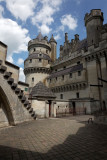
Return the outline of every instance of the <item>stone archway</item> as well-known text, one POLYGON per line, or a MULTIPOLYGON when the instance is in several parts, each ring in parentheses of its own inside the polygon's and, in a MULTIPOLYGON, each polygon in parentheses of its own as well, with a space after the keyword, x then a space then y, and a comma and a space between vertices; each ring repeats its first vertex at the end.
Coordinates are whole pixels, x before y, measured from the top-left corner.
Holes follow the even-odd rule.
POLYGON ((0 126, 14 125, 14 121, 12 113, 8 99, 6 95, 0 85, 0 126))

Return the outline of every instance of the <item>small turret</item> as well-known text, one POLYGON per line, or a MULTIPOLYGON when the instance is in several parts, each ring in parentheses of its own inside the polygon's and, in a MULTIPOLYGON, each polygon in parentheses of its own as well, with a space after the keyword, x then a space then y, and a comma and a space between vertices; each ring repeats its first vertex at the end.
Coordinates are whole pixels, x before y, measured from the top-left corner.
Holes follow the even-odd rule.
POLYGON ((103 19, 104 21, 103 15, 103 11, 102 13, 100 9, 95 9, 91 10, 90 14, 86 13, 88 14, 86 14, 84 19, 87 32, 87 38, 88 46, 95 44, 98 44, 100 40, 101 36, 100 30, 99 29, 103 24, 103 19))
POLYGON ((68 33, 65 33, 65 42, 68 42, 68 33))
POLYGON ((55 61, 56 57, 56 49, 57 43, 54 38, 53 35, 53 33, 50 40, 51 41, 49 41, 51 45, 51 57, 52 61, 55 61))

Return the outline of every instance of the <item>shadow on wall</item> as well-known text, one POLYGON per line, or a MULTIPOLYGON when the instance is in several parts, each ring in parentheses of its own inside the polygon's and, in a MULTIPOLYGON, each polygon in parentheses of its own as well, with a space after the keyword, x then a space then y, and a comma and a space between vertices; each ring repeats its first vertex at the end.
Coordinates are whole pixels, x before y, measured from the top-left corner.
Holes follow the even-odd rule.
MULTIPOLYGON (((0 160, 43 160, 58 160, 63 159, 70 160, 89 160, 87 159, 94 160, 106 160, 107 156, 107 137, 106 139, 107 131, 107 126, 103 126, 92 124, 94 125, 86 125, 85 127, 81 127, 75 135, 69 135, 62 145, 60 144, 53 147, 46 153, 43 153, 37 152, 38 148, 33 146, 32 142, 31 141, 31 145, 26 144, 26 148, 30 148, 31 146, 31 149, 27 150, 10 147, 9 148, 10 145, 14 147, 14 143, 10 144, 8 144, 9 146, 2 146, 1 144, 0 149, 0 160)), ((21 148, 22 147, 23 149, 23 142, 22 144, 17 147, 21 148)))
POLYGON ((7 126, 9 124, 10 125, 14 125, 14 119, 12 113, 12 112, 8 99, 6 95, 1 87, 0 85, 0 110, 2 110, 1 114, 2 114, 0 117, 0 124, 2 121, 2 124, 4 120, 4 127, 7 122, 7 126), (4 113, 4 118, 3 116, 4 113))

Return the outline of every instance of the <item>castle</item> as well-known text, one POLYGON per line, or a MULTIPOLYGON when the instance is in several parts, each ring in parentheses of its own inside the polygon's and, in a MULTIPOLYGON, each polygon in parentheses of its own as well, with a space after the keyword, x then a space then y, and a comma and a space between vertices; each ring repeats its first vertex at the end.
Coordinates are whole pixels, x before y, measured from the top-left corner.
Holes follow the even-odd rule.
POLYGON ((28 50, 29 54, 28 58, 24 62, 24 73, 26 78, 25 83, 18 81, 19 71, 19 67, 6 61, 7 46, 4 43, 0 42, 0 123, 3 125, 11 124, 15 124, 37 118, 42 117, 57 117, 67 115, 87 114, 91 114, 96 111, 101 110, 105 111, 107 108, 107 43, 107 24, 103 25, 103 14, 100 9, 93 9, 89 14, 87 13, 84 18, 87 34, 87 38, 81 41, 79 39, 79 35, 76 33, 75 38, 70 41, 68 39, 68 35, 69 34, 65 33, 65 40, 64 45, 60 45, 60 55, 58 59, 56 59, 56 53, 57 43, 52 35, 51 39, 49 41, 47 36, 43 37, 41 33, 33 40, 29 41, 28 46, 28 50))

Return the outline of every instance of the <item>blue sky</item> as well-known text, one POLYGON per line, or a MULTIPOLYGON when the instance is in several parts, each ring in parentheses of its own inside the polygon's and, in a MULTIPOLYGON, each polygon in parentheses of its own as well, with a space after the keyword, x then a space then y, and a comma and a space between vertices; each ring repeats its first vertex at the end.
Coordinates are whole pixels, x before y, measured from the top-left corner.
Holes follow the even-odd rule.
POLYGON ((59 46, 64 43, 64 39, 65 31, 66 33, 67 31, 69 40, 73 39, 75 34, 79 34, 80 36, 80 40, 86 38, 86 32, 84 24, 84 17, 87 12, 89 13, 91 9, 101 9, 104 14, 104 24, 107 23, 107 0, 0 0, 0 41, 1 41, 8 45, 8 49, 7 60, 21 67, 20 72, 20 80, 24 80, 23 71, 23 63, 25 59, 26 59, 28 55, 27 48, 27 44, 30 39, 34 39, 38 34, 39 31, 41 31, 43 36, 47 35, 49 40, 52 34, 53 34, 57 42, 57 58, 59 55, 59 46))

